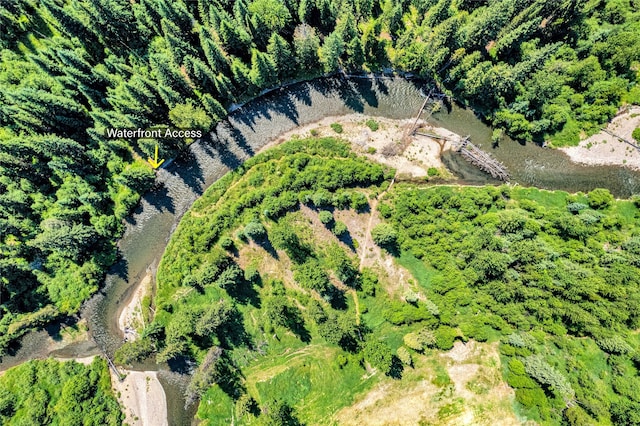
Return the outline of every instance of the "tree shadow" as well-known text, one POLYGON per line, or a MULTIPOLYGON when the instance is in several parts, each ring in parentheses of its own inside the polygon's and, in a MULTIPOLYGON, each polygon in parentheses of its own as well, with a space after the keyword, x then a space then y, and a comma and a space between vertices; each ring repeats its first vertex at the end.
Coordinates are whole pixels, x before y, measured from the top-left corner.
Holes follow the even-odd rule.
POLYGON ((390 369, 388 373, 387 374, 388 376, 393 378, 394 379, 401 380, 404 369, 404 366, 400 360, 396 355, 392 355, 392 364, 390 369))
MULTIPOLYGON (((145 195, 144 199, 151 205, 161 212, 166 211, 170 212, 171 214, 175 214, 175 205, 167 187, 163 182, 159 182, 155 186, 150 192, 145 195)), ((198 183, 198 188, 200 185, 198 183)))
POLYGON ((290 96, 294 98, 297 101, 307 106, 311 106, 312 102, 310 94, 311 83, 305 82, 300 84, 295 87, 295 91, 290 91, 290 96))
POLYGON ((396 243, 389 243, 391 244, 386 244, 382 246, 388 253, 394 257, 400 257, 401 253, 400 246, 396 243))
POLYGON ((359 207, 356 211, 358 213, 364 214, 367 213, 367 214, 371 212, 371 210, 369 202, 368 202, 364 205, 359 207))
POLYGON ((260 308, 261 302, 259 294, 256 290, 253 282, 247 280, 243 280, 237 284, 226 289, 228 294, 237 301, 241 304, 245 305, 249 304, 257 308, 260 308))
POLYGON ((376 109, 379 105, 378 95, 374 87, 378 85, 376 79, 360 79, 357 85, 357 89, 362 100, 367 105, 376 109))
POLYGON ((116 257, 117 255, 117 260, 109 269, 107 273, 107 277, 104 279, 105 283, 112 277, 118 278, 125 281, 129 281, 129 269, 128 260, 124 257, 122 255, 118 247, 116 257))
POLYGON ((274 258, 274 259, 279 260, 279 256, 276 250, 270 241, 267 237, 265 237, 258 240, 253 240, 254 242, 262 248, 270 255, 274 258))
POLYGON ((345 310, 348 308, 347 301, 346 297, 343 291, 339 289, 332 285, 328 289, 322 296, 328 299, 328 302, 333 309, 340 310, 345 310))
POLYGON ((199 194, 203 194, 205 182, 204 173, 192 150, 192 146, 182 152, 175 161, 176 167, 171 171, 163 170, 175 178, 179 179, 187 186, 199 194))
POLYGON ((360 92, 356 89, 355 84, 350 80, 342 80, 340 85, 336 87, 338 95, 345 105, 348 108, 356 112, 363 113, 364 111, 364 100, 360 92))
POLYGON ((286 320, 285 324, 287 328, 295 334, 302 342, 307 343, 311 341, 311 337, 310 333, 306 328, 302 317, 299 310, 294 308, 295 309, 288 309, 286 320))
POLYGON ((189 356, 183 355, 178 355, 167 360, 167 364, 170 370, 173 372, 185 375, 188 374, 192 374, 194 369, 197 364, 193 358, 189 356))
POLYGON ((76 327, 78 322, 79 318, 74 316, 68 316, 49 324, 45 328, 47 333, 54 341, 59 342, 63 340, 62 330, 67 327, 76 327))
POLYGON ((221 346, 225 348, 231 348, 241 346, 253 347, 253 341, 251 337, 246 331, 244 324, 244 319, 241 313, 236 308, 230 315, 229 319, 219 326, 216 333, 221 343, 221 346))
POLYGON ((240 158, 230 149, 229 144, 230 139, 223 137, 218 134, 212 136, 211 142, 209 142, 217 152, 220 160, 225 166, 232 170, 233 170, 240 166, 244 161, 244 160, 240 158), (215 146, 213 142, 217 142, 215 146))
POLYGON ((337 236, 338 240, 348 246, 351 251, 355 253, 356 251, 355 245, 352 237, 349 231, 348 230, 337 236))
POLYGON ((246 390, 243 384, 244 378, 240 368, 235 363, 227 353, 229 351, 224 351, 218 366, 218 379, 216 383, 221 389, 226 394, 234 400, 236 400, 246 392, 246 390))
POLYGON ((296 126, 300 126, 299 119, 299 112, 294 101, 295 95, 291 94, 281 97, 278 102, 274 103, 269 106, 269 110, 283 115, 293 122, 296 126))
POLYGON ((255 155, 255 151, 247 139, 241 131, 230 121, 228 121, 228 125, 226 130, 229 132, 230 141, 234 142, 243 152, 249 156, 255 155))

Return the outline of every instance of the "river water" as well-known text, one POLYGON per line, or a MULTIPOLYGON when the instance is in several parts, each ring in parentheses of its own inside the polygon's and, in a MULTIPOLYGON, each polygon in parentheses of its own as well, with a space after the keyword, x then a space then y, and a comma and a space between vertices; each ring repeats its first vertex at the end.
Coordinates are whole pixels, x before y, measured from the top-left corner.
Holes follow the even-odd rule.
MULTIPOLYGON (((328 116, 338 116, 356 112, 395 119, 414 118, 424 99, 425 83, 400 78, 354 79, 325 78, 297 84, 267 94, 234 111, 225 122, 219 124, 214 134, 191 145, 187 151, 167 167, 158 171, 158 188, 145 195, 137 208, 127 221, 125 233, 119 243, 120 260, 110 271, 100 292, 85 304, 80 316, 87 319, 90 333, 94 341, 75 344, 58 351, 54 355, 71 357, 92 355, 102 351, 110 355, 122 344, 122 335, 118 329, 117 318, 135 286, 149 270, 154 272, 172 233, 182 216, 209 185, 281 134, 298 126, 308 124, 328 116)), ((563 153, 529 144, 524 146, 505 138, 495 150, 491 148, 491 130, 469 111, 455 105, 431 117, 430 122, 463 135, 470 135, 472 142, 481 146, 505 164, 511 173, 513 181, 523 185, 571 191, 587 191, 596 187, 607 187, 619 198, 640 192, 640 173, 617 167, 590 167, 573 164, 563 153)), ((189 376, 174 372, 167 366, 149 362, 135 367, 142 370, 159 370, 159 377, 167 395, 170 425, 190 425, 195 413, 195 407, 185 411, 182 395, 189 376)), ((45 342, 49 333, 41 331, 29 334, 21 341, 22 347, 15 356, 3 358, 0 369, 30 358, 46 356, 45 342)), ((465 183, 498 183, 482 172, 469 165, 458 154, 444 153, 443 162, 465 183)))

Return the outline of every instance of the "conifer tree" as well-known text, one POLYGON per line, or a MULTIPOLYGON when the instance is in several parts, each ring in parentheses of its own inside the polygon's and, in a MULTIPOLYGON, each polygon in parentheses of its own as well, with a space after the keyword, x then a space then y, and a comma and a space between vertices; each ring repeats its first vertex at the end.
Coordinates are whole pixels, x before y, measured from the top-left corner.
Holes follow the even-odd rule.
POLYGON ((233 58, 231 66, 231 71, 233 75, 234 86, 237 88, 240 93, 245 93, 250 90, 251 86, 251 80, 249 76, 250 70, 239 58, 233 58))
POLYGON ((279 35, 280 34, 273 33, 269 39, 269 43, 267 47, 267 51, 270 56, 275 68, 278 77, 281 81, 293 76, 295 69, 295 57, 291 51, 290 47, 284 38, 279 35))
POLYGON ((155 52, 150 57, 150 62, 161 88, 170 89, 180 95, 182 99, 188 98, 192 92, 181 72, 179 67, 167 53, 163 52, 155 52))
POLYGON ((163 31, 165 40, 166 40, 175 62, 178 63, 183 63, 183 58, 189 55, 194 56, 198 54, 189 42, 182 37, 181 30, 176 24, 164 18, 161 20, 161 26, 163 31))
POLYGON ((206 64, 199 59, 192 56, 186 56, 184 59, 185 68, 195 85, 205 92, 217 94, 216 81, 216 76, 206 64))
POLYGON ((221 73, 216 76, 215 84, 217 92, 219 95, 219 100, 222 102, 230 102, 235 100, 234 94, 235 90, 233 84, 229 78, 224 74, 221 73))
POLYGON ((253 48, 252 55, 252 65, 249 77, 253 85, 260 89, 267 87, 274 82, 276 75, 275 68, 268 55, 253 48))
POLYGON ((228 73, 230 69, 230 63, 218 45, 205 30, 201 27, 199 36, 202 49, 211 68, 216 72, 228 73))
POLYGON ((92 24, 89 28, 97 35, 104 45, 115 51, 120 53, 124 56, 128 55, 131 51, 142 47, 146 40, 142 39, 129 1, 125 0, 86 0, 92 24))
POLYGON ((214 122, 218 122, 227 116, 227 112, 221 104, 214 98, 208 94, 204 94, 202 97, 202 103, 204 107, 208 114, 212 117, 214 122))
POLYGON ((221 23, 219 33, 224 47, 229 53, 240 57, 244 59, 248 59, 248 49, 250 45, 250 37, 243 28, 238 27, 238 25, 223 19, 221 23))
POLYGON ((319 43, 319 37, 317 36, 314 28, 306 24, 302 24, 296 28, 294 36, 294 43, 296 55, 296 61, 300 69, 308 72, 312 72, 318 69, 320 65, 318 55, 319 43))
POLYGON ((161 35, 162 33, 161 23, 162 17, 158 10, 158 3, 154 0, 141 0, 138 2, 133 4, 135 15, 138 23, 146 28, 149 32, 153 32, 157 35, 161 35))
POLYGON ((338 33, 334 32, 330 36, 326 37, 323 45, 320 51, 320 56, 325 72, 331 72, 337 70, 340 64, 339 61, 344 49, 344 44, 338 33))

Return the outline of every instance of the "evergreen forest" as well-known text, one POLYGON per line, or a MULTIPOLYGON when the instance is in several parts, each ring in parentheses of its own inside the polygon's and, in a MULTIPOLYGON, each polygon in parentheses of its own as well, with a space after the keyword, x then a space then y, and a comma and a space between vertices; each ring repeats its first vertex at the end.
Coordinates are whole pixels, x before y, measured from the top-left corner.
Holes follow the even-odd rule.
POLYGON ((279 84, 341 71, 347 72, 403 70, 421 76, 474 109, 488 121, 518 139, 571 145, 612 117, 623 103, 640 103, 640 87, 636 84, 640 51, 640 11, 637 0, 401 0, 239 0, 235 1, 103 0, 10 0, 0 3, 0 291, 0 353, 18 336, 59 316, 73 314, 100 285, 104 272, 116 257, 115 241, 123 229, 122 221, 154 181, 154 172, 144 161, 159 143, 162 158, 174 157, 191 140, 107 139, 104 129, 171 126, 211 131, 226 115, 229 108, 279 84))

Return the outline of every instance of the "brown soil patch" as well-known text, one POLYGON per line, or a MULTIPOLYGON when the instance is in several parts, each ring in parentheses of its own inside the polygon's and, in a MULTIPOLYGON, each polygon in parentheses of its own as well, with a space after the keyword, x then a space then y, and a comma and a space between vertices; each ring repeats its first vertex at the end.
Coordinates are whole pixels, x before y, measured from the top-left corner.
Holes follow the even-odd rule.
MULTIPOLYGON (((281 135, 279 139, 269 144, 265 148, 287 141, 293 138, 302 138, 311 136, 312 130, 318 137, 336 137, 350 142, 354 150, 379 163, 395 168, 400 176, 411 178, 425 178, 430 167, 438 169, 442 177, 447 178, 451 176, 440 159, 440 155, 442 151, 449 148, 449 143, 441 144, 437 140, 423 136, 417 136, 411 137, 410 143, 402 155, 386 156, 382 154, 388 146, 402 147, 407 130, 413 125, 414 119, 396 120, 379 117, 373 117, 360 114, 350 114, 345 116, 333 117, 328 117, 314 123, 294 129, 281 135), (373 131, 364 123, 369 119, 374 119, 379 125, 378 130, 373 131), (342 133, 337 133, 330 127, 334 122, 341 125, 343 129, 342 133)), ((454 133, 441 128, 429 128, 430 132, 449 137, 458 138, 454 133)))
POLYGON ((334 418, 339 425, 456 425, 521 425, 512 410, 513 392, 502 380, 500 373, 500 361, 496 344, 478 343, 471 341, 464 345, 459 341, 451 351, 445 354, 434 353, 425 355, 414 354, 415 369, 406 369, 402 381, 398 381, 386 378, 372 390, 361 396, 355 404, 338 412, 334 418), (435 386, 432 381, 435 376, 434 362, 446 368, 453 384, 442 387, 435 386))

